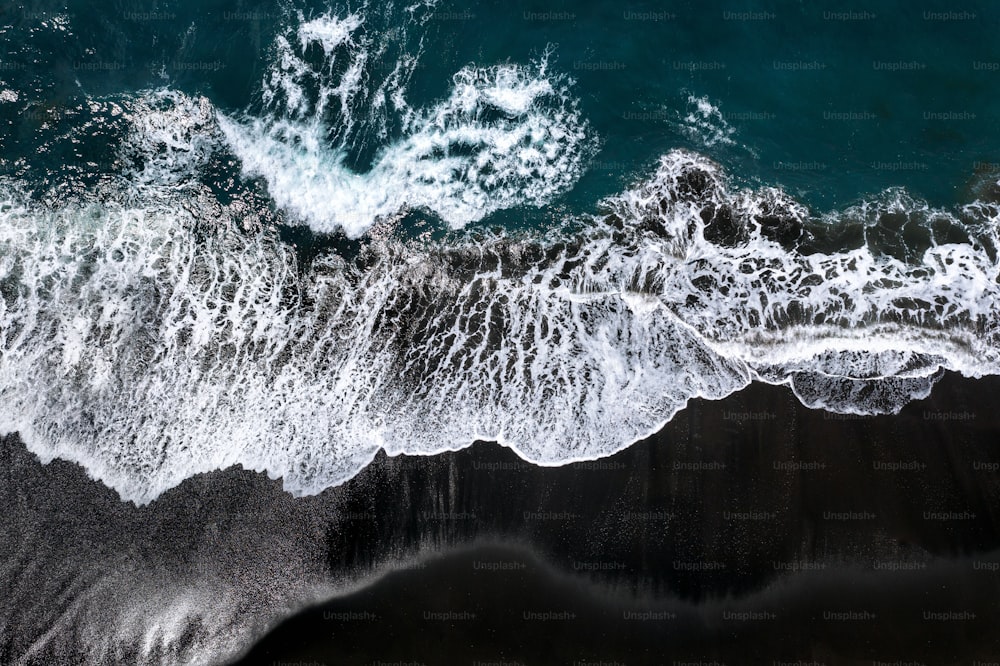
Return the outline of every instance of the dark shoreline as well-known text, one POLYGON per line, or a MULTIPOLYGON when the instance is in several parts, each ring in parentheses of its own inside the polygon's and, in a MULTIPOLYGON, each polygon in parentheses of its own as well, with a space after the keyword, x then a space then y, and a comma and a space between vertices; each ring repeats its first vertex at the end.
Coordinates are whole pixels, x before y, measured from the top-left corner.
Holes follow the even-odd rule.
MULTIPOLYGON (((694 401, 658 434, 610 458, 553 469, 532 468, 504 449, 484 446, 438 458, 433 478, 460 478, 446 529, 425 519, 451 545, 485 538, 527 544, 533 553, 496 555, 496 544, 452 551, 418 569, 396 572, 363 590, 308 611, 280 626, 239 663, 249 665, 301 660, 332 664, 427 663, 655 664, 676 661, 746 663, 968 663, 1000 654, 1000 578, 997 574, 1000 539, 1000 423, 990 403, 1000 385, 995 379, 968 381, 952 375, 944 378, 929 398, 909 405, 899 416, 850 417, 805 409, 785 389, 757 384, 720 402, 694 401), (476 561, 535 561, 532 570, 473 572, 476 561), (517 616, 536 607, 568 610, 573 620, 532 622, 517 616), (619 612, 636 606, 675 614, 666 621, 628 621, 619 612), (429 608, 461 612, 474 606, 477 619, 442 622, 422 618, 429 608), (359 612, 380 619, 357 622, 359 612)), ((354 512, 379 517, 336 534, 329 552, 358 552, 357 543, 383 543, 403 525, 421 521, 394 506, 388 489, 416 481, 411 468, 435 467, 432 461, 380 459, 387 496, 356 496, 354 512)))
MULTIPOLYGON (((297 608, 349 586, 355 593, 303 611, 261 639, 240 664, 295 662, 297 652, 281 652, 302 645, 311 660, 332 664, 411 660, 429 664, 505 660, 527 664, 599 661, 633 664, 712 659, 736 664, 807 660, 830 664, 906 660, 929 664, 966 663, 1000 653, 1000 638, 989 635, 1000 623, 997 553, 1000 541, 1000 411, 994 408, 1000 378, 970 380, 948 374, 929 396, 891 417, 842 417, 801 407, 786 388, 758 384, 718 402, 695 400, 659 433, 609 458, 559 467, 536 467, 490 442, 429 458, 381 456, 350 482, 314 497, 293 498, 263 475, 234 468, 189 479, 148 506, 134 507, 66 461, 42 466, 14 436, 0 441, 0 528, 14 537, 1 545, 0 614, 0 662, 14 661, 72 608, 115 616, 114 602, 67 592, 76 580, 116 580, 123 603, 162 587, 198 589, 210 581, 237 592, 240 602, 232 620, 250 641, 297 608), (520 612, 569 610, 578 606, 578 622, 517 619, 520 612), (422 620, 422 612, 460 612, 475 604, 479 621, 422 620), (626 621, 623 612, 635 608, 669 610, 676 619, 626 621), (475 561, 532 561, 528 569, 475 570, 475 561), (724 611, 773 613, 776 618, 728 620, 720 616, 724 611), (823 614, 867 611, 877 618, 823 620, 823 614), (976 613, 976 618, 924 620, 924 613, 976 613), (374 613, 380 621, 352 621, 352 611, 374 613), (372 573, 396 570, 373 583, 372 573), (328 580, 324 594, 311 580, 328 580), (322 620, 324 611, 347 620, 322 620)), ((217 631, 197 622, 162 652, 180 657, 199 655, 218 640, 217 631)), ((55 663, 72 653, 78 637, 69 632, 51 638, 29 663, 55 663)), ((139 651, 121 658, 139 662, 139 651)))
POLYGON ((694 603, 663 596, 633 596, 547 565, 525 550, 509 546, 481 545, 447 554, 389 574, 364 589, 307 610, 276 628, 236 664, 263 666, 365 664, 371 666, 449 664, 493 665, 562 664, 566 666, 644 664, 880 664, 958 664, 997 656, 998 586, 996 574, 975 570, 976 566, 1000 567, 1000 550, 985 558, 936 561, 914 570, 882 573, 854 565, 836 566, 785 575, 779 582, 743 597, 694 603))

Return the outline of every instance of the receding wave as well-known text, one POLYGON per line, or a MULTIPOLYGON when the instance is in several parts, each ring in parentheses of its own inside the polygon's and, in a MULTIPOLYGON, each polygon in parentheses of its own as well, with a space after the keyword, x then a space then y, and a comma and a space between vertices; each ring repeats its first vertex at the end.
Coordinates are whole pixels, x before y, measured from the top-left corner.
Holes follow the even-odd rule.
POLYGON ((74 460, 126 498, 142 504, 194 474, 238 464, 279 477, 293 494, 313 494, 356 475, 377 452, 431 454, 494 438, 535 463, 552 465, 609 455, 662 426, 693 397, 721 398, 756 380, 787 384, 806 405, 844 412, 888 413, 927 393, 945 368, 971 376, 997 373, 997 205, 979 200, 955 211, 936 210, 901 191, 885 192, 851 208, 816 218, 778 188, 740 189, 709 159, 681 150, 664 155, 648 179, 600 204, 600 210, 541 236, 466 231, 444 240, 408 239, 392 232, 364 238, 356 256, 327 252, 304 264, 250 199, 238 195, 225 204, 193 177, 205 162, 202 140, 219 135, 216 115, 201 101, 164 92, 136 103, 132 112, 139 145, 156 144, 138 163, 151 184, 100 202, 36 205, 8 183, 0 210, 0 431, 18 431, 39 457, 74 460))
MULTIPOLYGON (((609 455, 660 428, 693 397, 722 398, 756 380, 787 385, 805 405, 846 413, 892 413, 928 392, 946 369, 973 376, 998 373, 998 206, 988 186, 975 201, 951 210, 936 209, 901 189, 883 191, 851 207, 817 216, 780 189, 740 187, 708 157, 678 149, 663 156, 642 181, 583 215, 552 210, 558 222, 546 232, 453 231, 500 210, 547 203, 579 178, 596 143, 564 77, 549 70, 548 55, 533 64, 467 65, 454 75, 447 95, 419 109, 409 105, 407 85, 423 49, 419 6, 394 38, 366 33, 364 15, 304 17, 276 42, 258 103, 240 113, 222 113, 208 99, 166 89, 117 100, 90 100, 80 113, 114 140, 113 172, 66 189, 75 194, 37 197, 11 180, 0 182, 0 432, 18 431, 42 460, 72 459, 129 500, 145 503, 192 475, 237 464, 281 478, 293 494, 316 493, 356 475, 378 452, 428 454, 466 446, 477 439, 498 440, 534 463, 554 465, 609 455), (298 225, 355 239, 354 250, 305 256, 281 234, 298 225), (400 222, 410 210, 426 216, 432 233, 415 234, 400 222)), ((733 134, 710 100, 690 96, 688 122, 708 146, 733 134)))

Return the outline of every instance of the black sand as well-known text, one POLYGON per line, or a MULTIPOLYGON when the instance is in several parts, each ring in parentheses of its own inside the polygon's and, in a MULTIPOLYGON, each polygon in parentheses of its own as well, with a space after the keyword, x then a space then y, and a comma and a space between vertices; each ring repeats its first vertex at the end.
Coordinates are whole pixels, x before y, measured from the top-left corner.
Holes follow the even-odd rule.
MULTIPOLYGON (((246 594, 238 621, 260 632, 310 597, 293 589, 307 573, 351 585, 353 592, 291 618, 253 648, 241 664, 384 663, 656 664, 678 662, 871 664, 876 663, 970 664, 1000 659, 1000 418, 994 406, 1000 379, 968 380, 948 375, 927 400, 915 402, 895 417, 840 417, 804 408, 783 388, 758 385, 720 402, 695 401, 657 435, 607 459, 555 468, 528 466, 508 450, 490 443, 431 458, 379 458, 356 479, 316 497, 295 499, 263 475, 232 469, 191 479, 145 508, 124 503, 69 462, 43 466, 13 437, 0 445, 0 527, 13 538, 0 545, 1 579, 0 664, 15 660, 74 600, 72 580, 129 571, 137 590, 160 584, 197 586, 202 579, 221 580, 246 594)), ((174 651, 212 639, 206 629, 193 626, 174 651)))

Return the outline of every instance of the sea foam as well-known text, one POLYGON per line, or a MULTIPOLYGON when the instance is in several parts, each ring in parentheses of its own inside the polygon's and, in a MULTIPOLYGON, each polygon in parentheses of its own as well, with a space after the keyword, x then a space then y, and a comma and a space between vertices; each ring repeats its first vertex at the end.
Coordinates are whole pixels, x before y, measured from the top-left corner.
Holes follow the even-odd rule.
POLYGON ((274 64, 264 79, 264 107, 259 114, 219 115, 219 127, 248 177, 262 177, 274 202, 289 214, 291 223, 306 224, 318 232, 342 231, 355 239, 377 222, 413 208, 431 212, 457 229, 499 210, 544 204, 573 185, 594 145, 566 77, 549 73, 547 55, 531 67, 514 64, 484 66, 468 65, 454 74, 449 95, 428 108, 413 109, 406 100, 406 84, 417 60, 401 57, 387 78, 379 78, 367 67, 376 46, 360 33, 364 21, 354 14, 344 19, 324 15, 300 25, 294 36, 278 38, 274 64), (366 135, 387 136, 386 114, 395 115, 403 136, 379 147, 370 171, 356 172, 345 164, 347 151, 357 144, 354 128, 363 128, 366 135), (319 64, 307 57, 308 48, 317 44, 324 54, 319 64))
MULTIPOLYGON (((806 405, 844 412, 890 413, 928 392, 944 368, 972 376, 997 373, 995 205, 978 203, 954 214, 912 202, 913 224, 949 216, 953 225, 995 234, 912 249, 912 262, 872 251, 866 242, 834 252, 802 252, 803 239, 827 225, 776 189, 734 189, 718 166, 695 153, 667 153, 649 179, 601 204, 602 211, 543 239, 479 233, 451 242, 369 239, 355 261, 326 253, 304 267, 271 228, 243 224, 246 202, 220 205, 202 187, 160 187, 140 207, 106 202, 43 210, 7 188, 0 227, 0 345, 0 431, 19 431, 39 457, 73 459, 127 499, 145 503, 194 474, 237 464, 282 478, 291 493, 315 493, 355 475, 378 452, 428 454, 467 446, 477 439, 496 439, 534 463, 554 465, 609 455, 659 428, 693 397, 721 398, 756 380, 788 384, 806 405), (714 242, 706 240, 720 224, 729 231, 714 242)), ((845 225, 854 217, 869 212, 841 212, 845 225)))
POLYGON ((846 413, 892 413, 929 392, 944 370, 976 376, 998 373, 998 206, 987 198, 953 210, 937 209, 899 189, 889 190, 819 217, 779 188, 737 188, 718 164, 683 149, 666 153, 644 179, 585 214, 568 214, 548 234, 456 233, 443 240, 365 233, 381 220, 418 208, 456 229, 503 208, 543 204, 575 182, 594 143, 565 78, 550 71, 546 57, 533 65, 467 65, 454 75, 448 96, 424 108, 412 109, 404 97, 415 54, 402 55, 385 80, 372 82, 367 65, 381 53, 365 33, 363 16, 306 19, 278 42, 259 110, 222 114, 207 99, 162 89, 111 105, 129 129, 118 147, 121 177, 87 196, 38 202, 8 180, 0 188, 0 432, 18 432, 40 458, 74 460, 126 499, 143 504, 195 474, 238 464, 280 478, 293 494, 317 493, 352 477, 378 453, 432 454, 492 438, 536 464, 555 465, 606 456, 657 430, 695 397, 720 399, 756 380, 787 385, 805 405, 846 413), (279 223, 360 238, 358 256, 324 252, 306 262, 279 234, 279 223), (205 184, 221 157, 266 185, 269 202, 249 188, 219 192, 205 184), (343 153, 378 126, 386 139, 366 172, 347 168, 343 153), (390 110, 400 123, 396 136, 383 125, 390 110))

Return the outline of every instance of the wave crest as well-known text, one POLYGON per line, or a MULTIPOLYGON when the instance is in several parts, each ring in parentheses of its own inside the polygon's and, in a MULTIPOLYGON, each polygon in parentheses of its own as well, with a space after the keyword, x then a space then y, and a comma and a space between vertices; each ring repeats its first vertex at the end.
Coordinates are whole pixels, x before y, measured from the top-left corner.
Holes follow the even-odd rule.
POLYGON ((377 452, 427 454, 469 445, 475 439, 497 439, 538 464, 560 464, 608 455, 659 428, 693 397, 721 398, 756 380, 788 384, 806 405, 844 412, 885 413, 926 394, 945 368, 971 376, 998 373, 997 264, 989 252, 997 218, 963 221, 962 217, 996 210, 985 204, 967 207, 958 215, 917 206, 907 214, 949 217, 975 237, 975 242, 931 244, 909 263, 867 245, 838 252, 804 252, 802 246, 828 219, 800 219, 805 210, 778 190, 736 190, 716 164, 679 150, 666 155, 650 179, 602 204, 606 212, 542 239, 482 233, 442 242, 368 238, 355 259, 325 254, 305 267, 273 231, 244 223, 251 201, 221 205, 207 190, 164 188, 142 206, 76 205, 45 211, 8 192, 0 226, 0 345, 0 431, 19 431, 37 455, 75 460, 126 498, 144 503, 193 474, 236 464, 282 477, 293 493, 316 493, 357 473, 377 452), (741 240, 711 241, 706 237, 717 210, 727 210, 741 240), (794 240, 771 237, 783 225, 799 229, 794 240))

